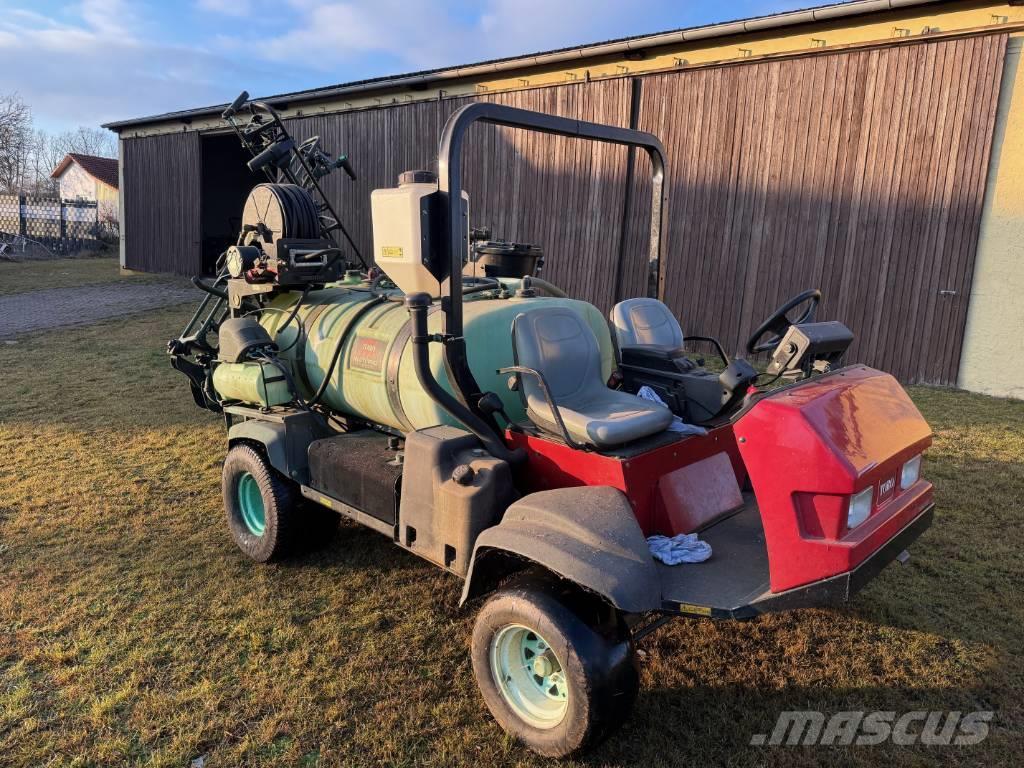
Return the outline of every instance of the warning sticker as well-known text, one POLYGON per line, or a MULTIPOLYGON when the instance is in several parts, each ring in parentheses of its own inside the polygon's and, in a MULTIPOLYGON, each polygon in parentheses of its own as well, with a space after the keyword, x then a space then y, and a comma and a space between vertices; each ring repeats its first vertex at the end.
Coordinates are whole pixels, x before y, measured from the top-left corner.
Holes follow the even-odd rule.
POLYGON ((399 246, 382 246, 380 249, 380 256, 383 258, 402 258, 404 254, 403 248, 399 246))
POLYGON ((679 603, 678 607, 681 613, 694 614, 704 616, 711 616, 712 612, 711 608, 703 606, 686 603, 679 603))
POLYGON ((349 365, 353 368, 379 373, 382 371, 386 347, 386 341, 370 337, 357 336, 355 340, 349 358, 349 365))

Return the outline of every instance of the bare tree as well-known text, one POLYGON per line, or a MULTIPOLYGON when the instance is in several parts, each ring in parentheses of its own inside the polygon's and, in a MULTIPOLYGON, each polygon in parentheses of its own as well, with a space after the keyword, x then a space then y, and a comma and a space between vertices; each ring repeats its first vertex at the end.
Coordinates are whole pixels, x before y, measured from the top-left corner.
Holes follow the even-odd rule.
POLYGON ((37 130, 36 150, 40 172, 48 177, 64 157, 66 153, 62 144, 44 130, 37 130))
POLYGON ((113 134, 103 129, 80 126, 76 129, 67 131, 52 137, 53 144, 61 151, 61 157, 68 153, 76 153, 106 157, 117 157, 117 140, 113 134))
POLYGON ((59 182, 50 176, 65 155, 60 146, 44 130, 40 129, 35 134, 32 152, 32 162, 33 192, 42 195, 53 195, 59 192, 59 182))
POLYGON ((34 137, 32 126, 31 110, 16 93, 0 96, 0 191, 11 193, 19 192, 25 184, 34 137))
POLYGON ((13 194, 27 193, 52 194, 57 191, 57 183, 49 177, 67 153, 74 153, 110 157, 117 157, 117 140, 113 134, 102 129, 83 126, 56 134, 49 134, 33 127, 31 110, 16 93, 0 96, 0 193, 13 194))

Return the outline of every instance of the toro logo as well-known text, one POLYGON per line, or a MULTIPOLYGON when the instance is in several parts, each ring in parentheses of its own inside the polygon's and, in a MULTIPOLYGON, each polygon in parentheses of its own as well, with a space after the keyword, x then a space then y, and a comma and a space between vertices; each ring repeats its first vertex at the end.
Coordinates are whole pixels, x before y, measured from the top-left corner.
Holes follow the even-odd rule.
POLYGON ((895 477, 891 477, 881 482, 879 489, 879 500, 884 499, 892 493, 895 487, 895 477))
POLYGON ((386 344, 381 340, 369 337, 360 336, 355 339, 350 356, 350 367, 377 373, 381 372, 386 344))

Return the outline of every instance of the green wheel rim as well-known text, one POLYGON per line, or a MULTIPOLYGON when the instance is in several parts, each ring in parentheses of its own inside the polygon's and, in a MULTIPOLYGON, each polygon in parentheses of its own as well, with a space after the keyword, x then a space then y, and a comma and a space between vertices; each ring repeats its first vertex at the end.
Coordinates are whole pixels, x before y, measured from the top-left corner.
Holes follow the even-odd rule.
POLYGON ((491 641, 489 654, 492 676, 502 696, 518 717, 536 728, 546 729, 555 727, 563 720, 568 709, 569 699, 568 681, 562 664, 547 641, 534 630, 522 625, 508 625, 495 634, 491 641))
POLYGON ((255 478, 250 472, 244 472, 239 479, 236 494, 243 521, 249 532, 255 536, 262 536, 265 530, 266 524, 265 509, 261 491, 255 478))

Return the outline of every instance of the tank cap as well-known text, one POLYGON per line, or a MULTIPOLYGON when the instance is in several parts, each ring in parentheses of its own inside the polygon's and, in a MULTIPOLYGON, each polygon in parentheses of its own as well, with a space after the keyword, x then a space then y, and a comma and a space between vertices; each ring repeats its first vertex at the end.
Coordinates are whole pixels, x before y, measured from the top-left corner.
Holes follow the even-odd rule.
POLYGON ((473 468, 466 464, 461 464, 456 466, 452 474, 452 480, 458 484, 463 486, 467 486, 472 484, 476 474, 473 468))
POLYGON ((425 170, 410 170, 401 173, 398 178, 398 182, 399 186, 404 186, 410 184, 418 183, 437 184, 437 176, 433 172, 425 170))
POLYGON ((522 277, 521 287, 516 292, 516 298, 532 298, 536 296, 536 291, 533 287, 532 283, 532 279, 528 274, 522 277))

